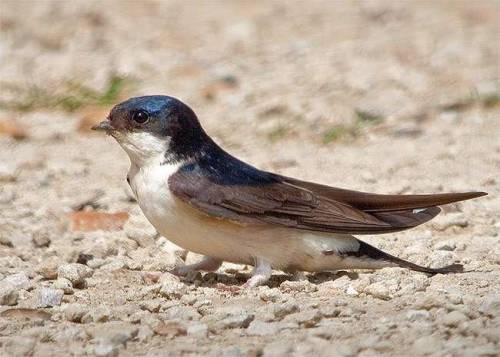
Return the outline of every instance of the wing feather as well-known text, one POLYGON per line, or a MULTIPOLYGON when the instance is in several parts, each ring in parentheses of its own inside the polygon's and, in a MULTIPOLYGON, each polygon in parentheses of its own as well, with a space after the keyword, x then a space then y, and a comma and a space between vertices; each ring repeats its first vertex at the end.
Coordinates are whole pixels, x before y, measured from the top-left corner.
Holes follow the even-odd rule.
POLYGON ((411 228, 428 221, 437 215, 441 210, 436 206, 482 196, 486 194, 481 192, 452 193, 432 195, 381 195, 342 189, 295 179, 259 170, 233 157, 214 144, 194 163, 186 164, 169 178, 169 188, 176 197, 208 215, 245 223, 261 223, 278 225, 305 230, 355 234, 387 233, 411 228))

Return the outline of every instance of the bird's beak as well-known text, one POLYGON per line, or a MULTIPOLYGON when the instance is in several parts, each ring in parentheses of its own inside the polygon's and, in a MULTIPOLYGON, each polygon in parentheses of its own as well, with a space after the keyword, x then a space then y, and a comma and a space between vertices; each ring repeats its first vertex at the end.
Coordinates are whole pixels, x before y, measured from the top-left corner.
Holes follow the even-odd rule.
POLYGON ((109 132, 110 131, 114 130, 114 128, 109 120, 105 120, 100 123, 96 125, 91 128, 92 130, 103 131, 109 132))

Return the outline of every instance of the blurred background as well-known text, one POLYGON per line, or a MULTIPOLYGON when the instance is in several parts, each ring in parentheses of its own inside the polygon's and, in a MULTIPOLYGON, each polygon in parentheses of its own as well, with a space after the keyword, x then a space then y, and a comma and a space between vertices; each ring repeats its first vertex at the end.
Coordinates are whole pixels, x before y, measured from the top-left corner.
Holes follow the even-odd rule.
POLYGON ((140 94, 168 94, 178 97, 191 105, 211 132, 234 145, 244 145, 255 136, 270 142, 277 142, 291 137, 326 145, 338 140, 354 139, 365 131, 380 129, 385 134, 414 137, 421 134, 437 120, 456 125, 464 121, 488 120, 499 103, 499 3, 495 1, 315 1, 287 3, 279 1, 18 1, 3 0, 1 4, 1 86, 0 109, 19 118, 24 114, 42 110, 52 110, 74 118, 91 109, 107 109, 121 99, 140 94))
MULTIPOLYGON (((139 254, 131 239, 135 225, 122 232, 124 217, 142 221, 142 233, 148 226, 130 195, 125 179, 129 160, 112 139, 89 131, 90 126, 104 119, 112 106, 130 96, 164 94, 180 98, 195 110, 208 133, 227 150, 261 168, 336 186, 382 193, 412 193, 477 190, 490 192, 487 198, 449 207, 434 236, 427 227, 385 238, 369 238, 378 246, 417 263, 439 266, 465 258, 469 268, 490 269, 499 262, 500 84, 500 2, 495 0, 467 1, 203 1, 168 0, 160 1, 50 1, 0 0, 0 242, 0 256, 18 256, 6 262, 0 259, 0 275, 22 271, 37 277, 37 265, 49 258, 74 263, 82 252, 135 270, 162 269, 161 263, 146 263, 159 254, 154 247, 143 248, 148 259, 139 254), (123 215, 109 217, 111 234, 91 232, 102 223, 75 223, 73 214, 82 211, 118 212, 123 215), (433 250, 442 239, 455 239, 451 249, 433 250), (419 242, 398 238, 419 235, 419 242), (70 223, 62 228, 59 222, 70 219, 70 223), (134 259, 123 258, 125 253, 134 255, 134 259)), ((109 294, 93 290, 95 301, 116 303, 110 289, 109 294)), ((26 302, 37 300, 36 293, 25 293, 26 302)), ((391 306, 374 317, 393 315, 391 306)), ((493 282, 480 288, 496 290, 493 282)), ((469 290, 471 302, 479 291, 469 290)), ((484 275, 481 279, 493 279, 494 275, 484 275)), ((352 326, 338 332, 348 334, 352 326)))

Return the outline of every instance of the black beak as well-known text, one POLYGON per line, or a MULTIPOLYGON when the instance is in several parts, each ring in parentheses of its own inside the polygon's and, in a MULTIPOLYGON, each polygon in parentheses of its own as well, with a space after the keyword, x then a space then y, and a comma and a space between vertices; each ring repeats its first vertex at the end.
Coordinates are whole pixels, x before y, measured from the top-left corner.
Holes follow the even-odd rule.
POLYGON ((93 130, 102 131, 106 131, 106 132, 114 130, 114 129, 109 120, 105 120, 100 123, 96 125, 91 128, 93 130))

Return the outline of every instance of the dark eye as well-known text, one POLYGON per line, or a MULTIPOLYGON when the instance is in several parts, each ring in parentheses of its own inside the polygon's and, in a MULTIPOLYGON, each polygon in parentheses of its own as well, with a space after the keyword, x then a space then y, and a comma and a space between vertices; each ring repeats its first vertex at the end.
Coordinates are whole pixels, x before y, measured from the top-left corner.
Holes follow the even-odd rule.
POLYGON ((145 111, 141 110, 136 112, 135 112, 132 117, 132 121, 133 120, 138 123, 142 124, 149 120, 149 114, 145 111))

